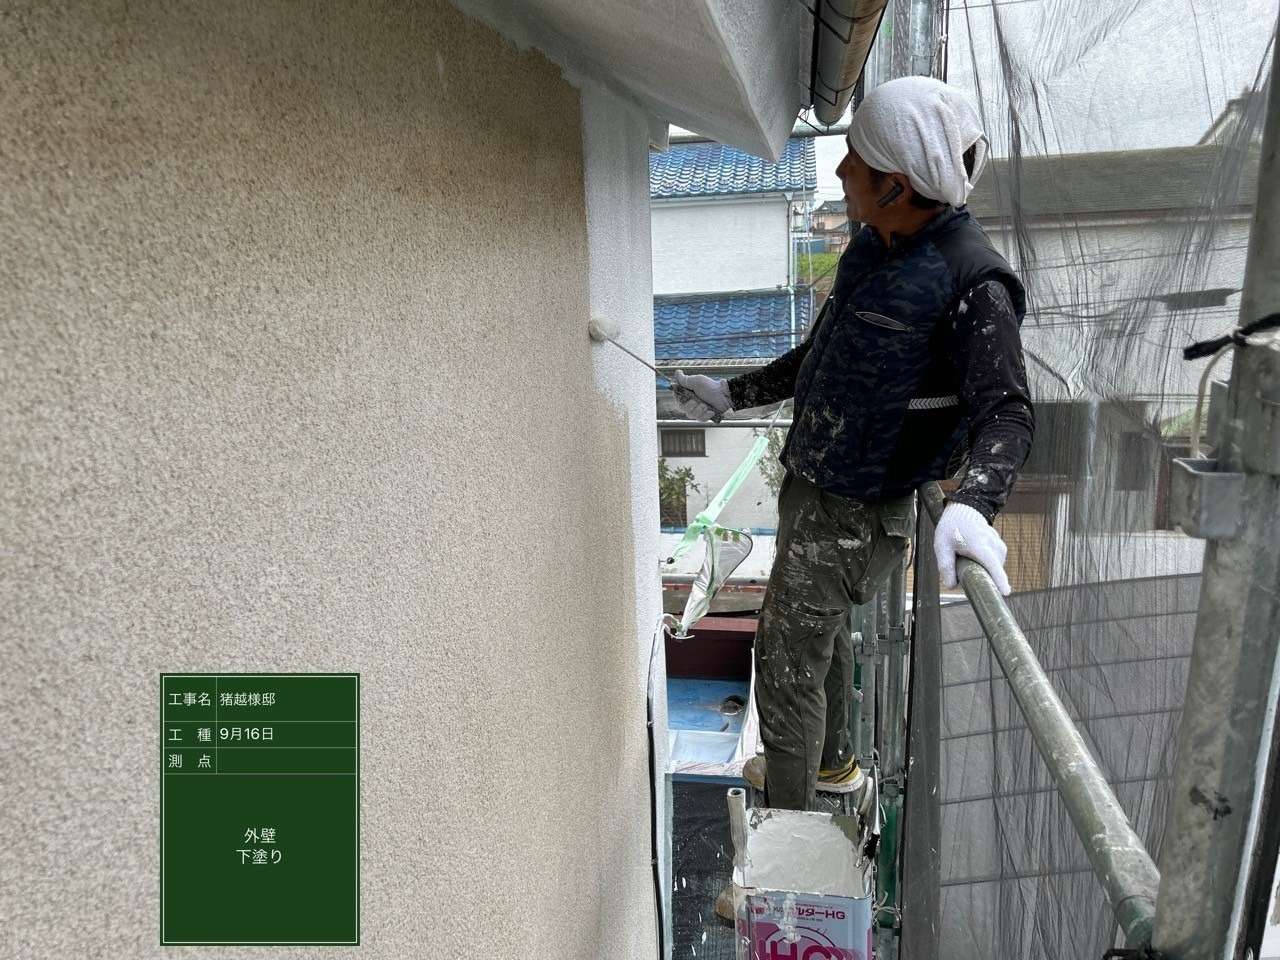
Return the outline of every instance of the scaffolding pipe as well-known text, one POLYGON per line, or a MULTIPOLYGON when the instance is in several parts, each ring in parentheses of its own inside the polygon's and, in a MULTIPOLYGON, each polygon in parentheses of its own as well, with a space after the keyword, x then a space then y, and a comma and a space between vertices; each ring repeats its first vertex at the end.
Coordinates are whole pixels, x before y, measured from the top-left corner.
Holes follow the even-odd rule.
POLYGON ((905 682, 906 655, 905 604, 905 557, 891 572, 887 587, 887 614, 885 632, 884 701, 881 705, 881 738, 880 742, 882 779, 895 778, 903 775, 905 764, 904 750, 906 714, 907 710, 905 682))
MULTIPOLYGON (((846 134, 849 128, 848 120, 828 125, 820 125, 810 121, 803 119, 795 122, 789 139, 809 139, 822 136, 842 136, 846 134)), ((668 143, 715 142, 720 142, 713 138, 689 131, 669 133, 668 143)))
POLYGON ((761 429, 773 426, 786 428, 792 426, 792 420, 788 419, 771 420, 767 419, 739 419, 725 418, 718 422, 698 421, 683 419, 660 419, 656 422, 659 428, 682 429, 707 429, 731 427, 761 429))
MULTIPOLYGON (((1159 872, 1046 675, 1027 640, 987 572, 977 562, 961 557, 957 564, 958 577, 1023 714, 1097 876, 1103 886, 1129 947, 1149 945, 1160 878, 1159 872)), ((934 523, 939 521, 945 502, 938 484, 928 483, 921 490, 922 499, 934 523)))
MULTIPOLYGON (((1153 947, 1179 960, 1218 960, 1248 956, 1257 945, 1270 893, 1271 864, 1275 862, 1275 836, 1259 841, 1259 825, 1274 818, 1277 760, 1273 746, 1280 668, 1277 649, 1280 644, 1280 369, 1280 339, 1274 333, 1254 335, 1246 346, 1235 345, 1226 409, 1216 438, 1217 461, 1207 473, 1234 476, 1238 492, 1215 502, 1215 508, 1235 511, 1235 535, 1210 534, 1206 542, 1195 636, 1178 739, 1177 762, 1161 854, 1162 881, 1153 947)), ((1280 57, 1274 57, 1257 180, 1258 190, 1247 255, 1240 311, 1241 326, 1280 313, 1280 57)))
POLYGON ((854 635, 854 659, 859 671, 860 687, 860 698, 854 703, 859 715, 856 722, 858 762, 863 770, 873 770, 876 750, 878 691, 879 675, 877 649, 877 596, 872 601, 854 608, 852 615, 858 628, 854 635))

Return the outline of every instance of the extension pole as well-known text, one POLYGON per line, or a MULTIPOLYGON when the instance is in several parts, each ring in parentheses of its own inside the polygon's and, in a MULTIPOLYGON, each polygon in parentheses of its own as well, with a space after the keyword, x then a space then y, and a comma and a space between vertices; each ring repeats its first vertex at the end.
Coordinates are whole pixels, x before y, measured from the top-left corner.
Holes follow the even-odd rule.
MULTIPOLYGON (((1242 475, 1238 534, 1206 542, 1194 646, 1178 739, 1177 765, 1171 779, 1171 798, 1160 863, 1162 875, 1153 946, 1175 960, 1230 960, 1245 956, 1242 928, 1257 907, 1259 874, 1270 877, 1271 865, 1257 862, 1259 823, 1277 814, 1264 809, 1269 768, 1274 771, 1272 743, 1277 692, 1277 648, 1280 643, 1280 355, 1275 334, 1259 334, 1248 346, 1234 346, 1233 368, 1220 437, 1210 439, 1218 448, 1216 472, 1242 475)), ((1258 179, 1258 192, 1247 256, 1240 320, 1242 325, 1280 311, 1280 57, 1274 57, 1258 179)), ((1264 910, 1269 889, 1260 892, 1264 910)))

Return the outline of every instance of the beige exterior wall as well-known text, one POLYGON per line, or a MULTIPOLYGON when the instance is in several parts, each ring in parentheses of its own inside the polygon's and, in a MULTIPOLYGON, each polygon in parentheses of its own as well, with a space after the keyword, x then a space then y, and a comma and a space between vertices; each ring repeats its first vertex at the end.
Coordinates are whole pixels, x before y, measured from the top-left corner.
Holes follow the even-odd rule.
MULTIPOLYGON (((0 712, 5 744, 0 753, 0 956, 158 957, 158 674, 162 671, 360 671, 363 691, 363 957, 482 956, 497 958, 643 956, 655 953, 643 680, 651 625, 636 591, 656 576, 636 558, 631 449, 638 432, 626 397, 608 396, 585 332, 590 297, 579 95, 544 58, 515 50, 444 3, 348 5, 253 2, 176 5, 131 0, 126 4, 27 4, 0 14, 0 586, 0 712)), ((354 948, 182 948, 188 957, 345 956, 354 948)), ((651 419, 653 380, 637 376, 651 419)))

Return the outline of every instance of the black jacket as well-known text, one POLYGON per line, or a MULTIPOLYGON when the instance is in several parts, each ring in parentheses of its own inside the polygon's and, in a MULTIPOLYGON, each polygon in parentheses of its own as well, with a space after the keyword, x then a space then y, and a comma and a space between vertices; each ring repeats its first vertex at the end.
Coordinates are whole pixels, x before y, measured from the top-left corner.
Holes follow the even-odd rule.
POLYGON ((783 464, 828 491, 874 502, 904 495, 926 481, 950 476, 965 451, 969 460, 958 490, 948 498, 972 506, 990 521, 1004 504, 1030 446, 1034 424, 1019 335, 1026 302, 1021 283, 966 209, 947 208, 917 233, 886 246, 869 226, 856 234, 840 261, 833 289, 804 343, 763 368, 728 381, 735 410, 795 397, 793 424, 781 457, 783 464))

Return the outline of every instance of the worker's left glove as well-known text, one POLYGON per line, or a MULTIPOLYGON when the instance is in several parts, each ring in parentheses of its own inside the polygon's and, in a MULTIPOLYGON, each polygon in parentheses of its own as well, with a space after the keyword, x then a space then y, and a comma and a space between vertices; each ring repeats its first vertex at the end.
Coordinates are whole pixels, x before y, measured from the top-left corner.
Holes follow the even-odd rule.
POLYGON ((935 531, 934 548, 940 575, 945 588, 957 587, 956 556, 968 557, 978 562, 991 577, 1001 596, 1007 596, 1012 592, 1004 568, 1008 548, 999 534, 980 512, 965 504, 948 502, 935 531))
POLYGON ((721 416, 733 409, 726 380, 700 375, 687 375, 677 369, 673 378, 675 385, 673 392, 685 415, 695 420, 718 421, 721 416))

